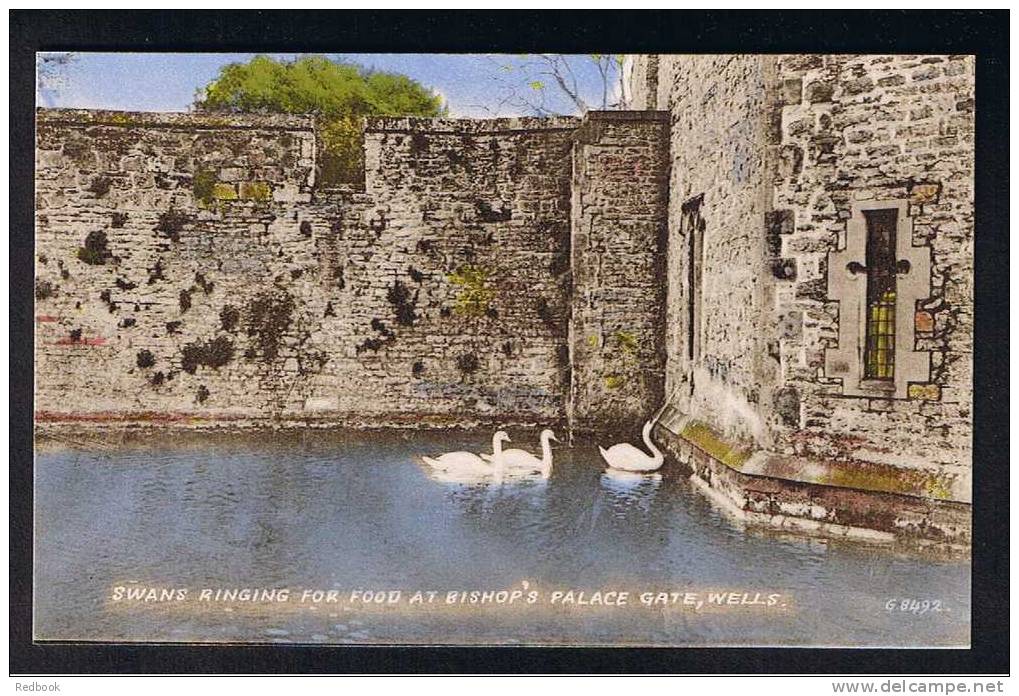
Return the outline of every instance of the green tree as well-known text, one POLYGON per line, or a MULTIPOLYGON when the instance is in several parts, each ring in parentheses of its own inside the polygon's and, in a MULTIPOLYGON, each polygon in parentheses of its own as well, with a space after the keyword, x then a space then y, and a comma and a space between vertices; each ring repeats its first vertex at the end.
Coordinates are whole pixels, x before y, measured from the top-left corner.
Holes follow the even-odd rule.
POLYGON ((325 185, 358 182, 363 168, 361 121, 364 116, 383 115, 441 116, 447 113, 440 97, 421 84, 403 75, 371 70, 355 64, 337 62, 321 56, 309 56, 290 61, 283 61, 259 54, 246 64, 235 63, 224 66, 217 77, 196 95, 195 107, 202 111, 230 112, 314 113, 319 116, 319 136, 322 146, 320 154, 320 181, 325 185))

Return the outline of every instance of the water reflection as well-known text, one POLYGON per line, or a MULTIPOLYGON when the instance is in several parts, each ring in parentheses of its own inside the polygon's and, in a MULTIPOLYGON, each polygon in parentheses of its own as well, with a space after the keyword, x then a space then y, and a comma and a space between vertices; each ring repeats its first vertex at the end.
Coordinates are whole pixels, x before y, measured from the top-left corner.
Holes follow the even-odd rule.
POLYGON ((661 485, 662 477, 659 473, 644 474, 617 470, 609 468, 603 472, 600 481, 602 488, 621 501, 639 505, 644 509, 648 509, 661 485))
POLYGON ((606 470, 596 449, 556 447, 553 475, 468 483, 434 480, 415 458, 419 452, 485 451, 489 433, 335 433, 313 432, 256 437, 209 436, 128 441, 100 451, 55 450, 39 454, 36 469, 37 633, 44 638, 80 639, 349 642, 505 642, 626 643, 677 645, 958 645, 969 640, 969 567, 965 562, 924 558, 837 541, 778 535, 734 524, 668 466, 652 476, 606 470), (525 580, 543 588, 722 588, 779 591, 793 596, 797 609, 781 616, 702 616, 664 612, 403 615, 397 612, 362 614, 340 606, 303 611, 186 611, 152 607, 137 612, 113 611, 106 600, 112 586, 126 582, 196 588, 214 587, 503 589, 525 580), (884 606, 893 597, 939 597, 952 611, 937 616, 907 617, 890 614, 884 606))

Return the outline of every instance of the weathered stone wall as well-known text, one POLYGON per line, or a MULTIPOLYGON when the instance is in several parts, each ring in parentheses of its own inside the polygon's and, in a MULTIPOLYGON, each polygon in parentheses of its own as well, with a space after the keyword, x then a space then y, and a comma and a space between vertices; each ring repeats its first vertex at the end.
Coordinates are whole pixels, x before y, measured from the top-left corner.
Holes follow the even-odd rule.
POLYGON ((647 419, 662 400, 664 368, 665 239, 667 206, 666 184, 668 175, 667 114, 660 112, 620 112, 593 113, 579 132, 574 157, 573 210, 573 311, 571 329, 573 384, 571 399, 571 423, 581 428, 613 426, 625 430, 647 419))
POLYGON ((776 64, 783 95, 780 106, 782 162, 775 180, 775 208, 792 222, 781 230, 782 255, 795 260, 796 276, 779 300, 777 311, 803 327, 781 341, 782 371, 787 389, 800 398, 800 416, 782 433, 786 446, 808 455, 891 463, 907 468, 932 468, 943 473, 944 487, 931 493, 968 501, 972 427, 973 203, 974 60, 970 56, 782 56, 776 64), (845 247, 847 222, 855 204, 876 200, 904 200, 912 231, 912 247, 926 247, 930 254, 930 294, 906 309, 913 325, 914 350, 928 352, 930 377, 909 385, 905 399, 846 395, 840 379, 825 372, 824 355, 838 335, 839 307, 826 292, 826 278, 844 269, 827 267, 833 250, 845 247))
MULTIPOLYGON (((241 396, 260 394, 254 380, 263 377, 265 362, 241 359, 250 348, 241 311, 258 292, 301 261, 293 258, 303 242, 286 234, 283 211, 295 200, 310 200, 314 174, 314 134, 311 119, 280 116, 257 118, 71 111, 39 111, 37 127, 36 196, 36 409, 41 415, 125 412, 170 414, 217 411, 237 415, 257 412, 262 406, 241 396)), ((287 347, 275 354, 289 357, 287 347)))
POLYGON ((344 358, 329 365, 333 381, 325 393, 341 393, 341 411, 356 416, 384 407, 410 421, 435 412, 455 420, 484 419, 545 420, 562 418, 569 378, 566 338, 569 315, 569 163, 576 118, 475 121, 383 119, 371 121, 366 132, 366 202, 349 227, 322 234, 339 246, 320 255, 344 263, 348 286, 330 297, 336 308, 346 308, 351 319, 339 323, 335 339, 349 346, 344 358))
POLYGON ((364 192, 315 190, 314 124, 308 118, 39 111, 37 173, 37 411, 42 420, 300 420, 369 425, 491 421, 550 422, 564 418, 570 387, 570 253, 572 156, 579 118, 478 121, 374 119, 365 127, 366 177, 364 192))
POLYGON ((768 432, 761 406, 768 377, 766 328, 766 278, 763 221, 769 205, 766 135, 766 61, 759 56, 660 56, 655 101, 671 113, 668 262, 667 392, 683 412, 697 413, 732 437, 765 440, 768 432))
POLYGON ((625 96, 629 99, 629 108, 641 110, 652 110, 657 109, 659 66, 660 58, 657 54, 625 55, 622 65, 624 84, 627 88, 625 96))
POLYGON ((647 76, 649 65, 635 66, 634 103, 670 111, 672 124, 669 237, 668 390, 678 389, 675 403, 681 411, 709 424, 725 437, 798 459, 805 466, 819 459, 853 463, 856 475, 830 484, 869 488, 881 487, 873 467, 927 472, 940 482, 926 493, 935 498, 969 501, 971 406, 974 62, 968 56, 661 56, 657 56, 657 79, 647 76), (841 288, 850 272, 829 263, 847 248, 847 231, 862 207, 894 205, 905 211, 899 234, 912 235, 905 250, 913 261, 911 270, 900 270, 900 285, 924 288, 914 308, 908 297, 900 315, 909 318, 897 363, 931 367, 891 392, 850 385, 829 359, 835 351, 853 352, 855 346, 839 346, 840 322, 861 320, 840 315, 840 306, 849 306, 841 288), (703 230, 699 277, 690 278, 690 237, 703 230), (691 286, 701 292, 697 331, 690 331, 691 286), (930 281, 906 274, 925 274, 929 251, 930 281), (699 342, 690 358, 690 336, 699 342))

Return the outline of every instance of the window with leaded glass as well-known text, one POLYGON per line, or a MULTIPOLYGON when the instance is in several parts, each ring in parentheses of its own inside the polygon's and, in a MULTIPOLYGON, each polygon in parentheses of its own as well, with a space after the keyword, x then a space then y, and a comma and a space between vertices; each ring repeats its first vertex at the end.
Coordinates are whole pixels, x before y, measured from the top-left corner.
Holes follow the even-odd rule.
POLYGON ((898 213, 897 209, 864 210, 867 230, 866 253, 866 305, 865 364, 865 379, 894 380, 896 325, 896 226, 898 213))

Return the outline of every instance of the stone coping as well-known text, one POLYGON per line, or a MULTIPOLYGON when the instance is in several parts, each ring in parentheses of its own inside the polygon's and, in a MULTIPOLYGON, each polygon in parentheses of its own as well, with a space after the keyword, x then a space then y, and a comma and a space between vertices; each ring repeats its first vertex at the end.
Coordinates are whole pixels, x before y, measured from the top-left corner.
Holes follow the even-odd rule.
POLYGON ((426 133, 478 134, 527 131, 576 130, 582 122, 581 118, 570 116, 544 117, 521 117, 486 119, 464 119, 378 116, 366 118, 365 132, 426 133))
POLYGON ((616 121, 626 122, 637 121, 646 121, 670 123, 670 112, 663 110, 652 110, 620 110, 590 111, 585 114, 585 120, 616 121))
POLYGON ((208 129, 223 129, 305 131, 314 130, 315 116, 310 114, 230 114, 187 112, 133 112, 106 110, 37 108, 36 113, 37 124, 47 124, 71 126, 106 126, 185 130, 208 129))
POLYGON ((663 415, 657 426, 680 438, 730 469, 744 475, 871 492, 888 493, 926 499, 971 504, 971 492, 968 480, 954 479, 932 470, 912 469, 858 460, 823 460, 773 452, 745 443, 737 443, 726 440, 707 424, 670 407, 663 415))
POLYGON ((966 553, 971 545, 971 506, 966 503, 821 483, 803 482, 789 478, 741 472, 707 451, 715 446, 704 447, 703 435, 698 444, 664 427, 656 430, 656 439, 663 450, 691 470, 690 481, 725 513, 746 524, 780 531, 839 539, 931 549, 951 554, 966 553))
MULTIPOLYGON (((37 122, 41 124, 93 126, 110 126, 178 129, 254 129, 277 130, 314 130, 316 117, 312 114, 168 112, 135 112, 108 110, 50 108, 39 107, 36 111, 37 122)), ((365 118, 365 132, 415 132, 469 134, 565 130, 575 130, 587 121, 604 121, 627 122, 639 121, 668 122, 669 114, 664 111, 589 111, 584 116, 522 117, 475 119, 376 116, 365 118)))

